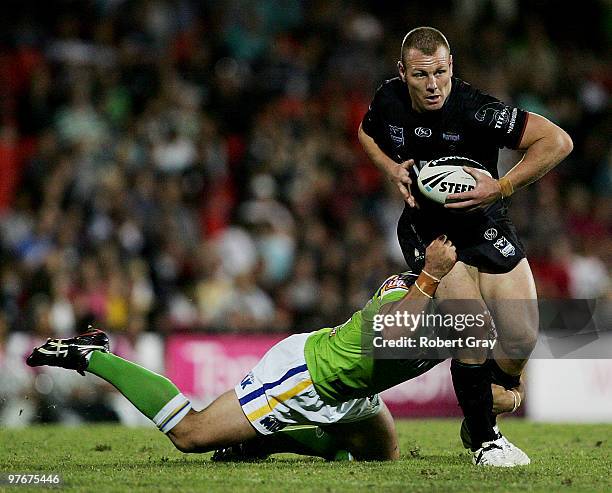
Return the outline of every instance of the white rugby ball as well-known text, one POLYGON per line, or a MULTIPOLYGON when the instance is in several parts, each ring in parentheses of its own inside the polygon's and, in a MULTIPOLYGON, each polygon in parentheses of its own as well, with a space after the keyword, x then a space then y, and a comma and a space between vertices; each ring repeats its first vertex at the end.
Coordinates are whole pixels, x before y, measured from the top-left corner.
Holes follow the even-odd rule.
POLYGON ((446 199, 449 194, 464 192, 475 189, 476 181, 472 176, 462 169, 463 166, 475 168, 480 172, 490 177, 492 176, 484 167, 483 165, 469 158, 457 156, 446 156, 430 161, 424 165, 419 172, 417 180, 418 186, 423 195, 429 199, 441 204, 446 203, 446 199))

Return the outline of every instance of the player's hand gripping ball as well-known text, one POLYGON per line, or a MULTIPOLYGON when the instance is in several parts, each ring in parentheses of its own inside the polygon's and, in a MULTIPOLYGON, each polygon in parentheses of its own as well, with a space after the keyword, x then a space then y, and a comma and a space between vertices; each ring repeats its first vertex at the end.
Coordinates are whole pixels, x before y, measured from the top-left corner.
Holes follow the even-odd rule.
POLYGON ((447 203, 447 196, 451 194, 466 192, 474 189, 476 185, 476 180, 462 168, 465 166, 474 168, 479 172, 491 177, 491 174, 485 169, 483 165, 469 158, 456 156, 446 156, 430 161, 420 170, 417 181, 419 189, 425 197, 438 203, 443 204, 447 203))

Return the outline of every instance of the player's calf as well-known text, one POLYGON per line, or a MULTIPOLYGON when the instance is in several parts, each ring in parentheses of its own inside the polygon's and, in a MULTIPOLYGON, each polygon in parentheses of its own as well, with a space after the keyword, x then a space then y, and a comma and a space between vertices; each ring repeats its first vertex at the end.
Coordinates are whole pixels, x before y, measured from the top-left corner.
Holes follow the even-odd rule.
POLYGON ((81 373, 87 371, 109 382, 146 416, 153 421, 162 432, 166 434, 178 449, 184 452, 203 452, 253 438, 257 434, 244 415, 234 391, 230 391, 224 394, 203 411, 197 412, 192 409, 190 402, 170 380, 140 366, 109 353, 108 338, 101 330, 90 330, 89 332, 67 339, 50 339, 43 345, 34 349, 26 362, 31 366, 54 366, 77 370, 81 373))

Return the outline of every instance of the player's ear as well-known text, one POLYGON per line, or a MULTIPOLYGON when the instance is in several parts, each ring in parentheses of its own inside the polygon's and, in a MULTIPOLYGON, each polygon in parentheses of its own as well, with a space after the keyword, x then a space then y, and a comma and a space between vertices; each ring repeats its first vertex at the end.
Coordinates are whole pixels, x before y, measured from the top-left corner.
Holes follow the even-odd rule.
POLYGON ((400 77, 403 82, 406 82, 406 75, 405 68, 402 61, 400 59, 397 63, 397 66, 400 77))
POLYGON ((453 60, 452 55, 449 54, 449 71, 451 78, 453 74, 453 60))

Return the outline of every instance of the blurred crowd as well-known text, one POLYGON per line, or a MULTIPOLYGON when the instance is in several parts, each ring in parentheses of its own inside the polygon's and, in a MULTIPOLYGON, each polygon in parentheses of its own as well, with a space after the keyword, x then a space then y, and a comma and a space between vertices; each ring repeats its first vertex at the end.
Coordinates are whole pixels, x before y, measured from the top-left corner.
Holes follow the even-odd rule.
MULTIPOLYGON (((508 102, 550 118, 569 132, 575 144, 574 154, 537 184, 516 194, 511 213, 525 243, 541 298, 611 298, 612 253, 612 119, 610 115, 612 15, 607 1, 585 1, 579 11, 552 2, 455 0, 428 5, 342 1, 256 0, 213 1, 165 0, 93 0, 85 2, 15 3, 14 15, 3 18, 0 51, 0 334, 0 395, 22 395, 31 374, 17 362, 36 340, 54 335, 67 336, 94 323, 114 333, 123 354, 163 371, 161 336, 179 330, 222 331, 304 331, 340 323, 365 301, 387 275, 405 268, 394 230, 403 205, 400 197, 368 160, 356 139, 357 129, 378 84, 393 76, 403 34, 417 25, 433 25, 445 32, 452 46, 455 75, 508 102)), ((71 406, 90 405, 98 394, 65 386, 71 406)), ((505 170, 519 159, 517 153, 503 151, 500 166, 505 170)), ((50 395, 38 373, 38 396, 50 395)), ((117 406, 98 413, 121 413, 117 406)))

